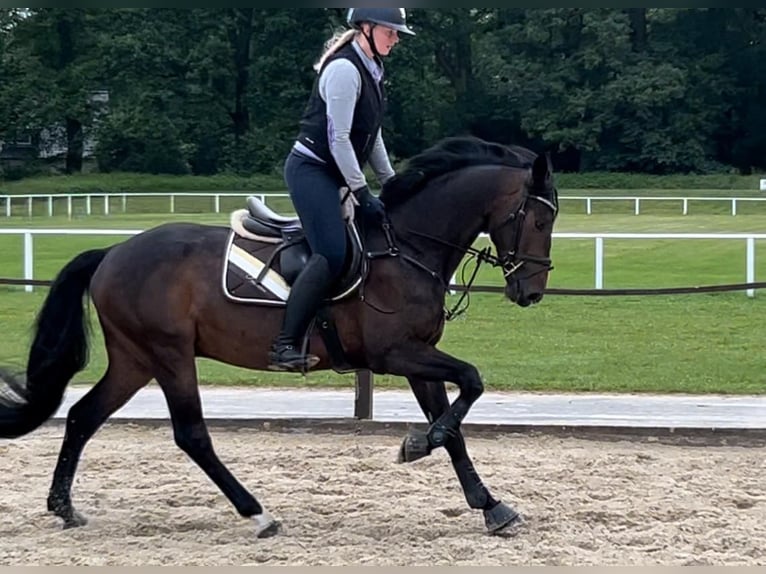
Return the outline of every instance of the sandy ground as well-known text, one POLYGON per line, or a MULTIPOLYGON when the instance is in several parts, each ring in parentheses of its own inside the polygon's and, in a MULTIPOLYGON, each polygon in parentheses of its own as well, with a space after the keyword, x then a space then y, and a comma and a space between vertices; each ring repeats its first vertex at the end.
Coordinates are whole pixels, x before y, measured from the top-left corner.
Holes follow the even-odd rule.
POLYGON ((91 520, 87 527, 63 532, 57 519, 45 512, 45 500, 63 431, 62 427, 46 427, 18 441, 0 441, 0 565, 327 565, 362 564, 387 565, 615 565, 766 565, 766 451, 760 448, 666 446, 647 439, 636 442, 602 442, 546 437, 509 436, 501 439, 469 439, 469 447, 480 473, 495 495, 522 511, 526 521, 510 538, 485 535, 482 514, 468 510, 445 453, 406 467, 395 463, 400 437, 262 433, 248 430, 213 430, 213 437, 221 459, 283 524, 283 534, 268 540, 255 540, 251 523, 239 517, 213 484, 173 443, 171 430, 115 426, 103 429, 87 446, 74 489, 75 506, 91 520))

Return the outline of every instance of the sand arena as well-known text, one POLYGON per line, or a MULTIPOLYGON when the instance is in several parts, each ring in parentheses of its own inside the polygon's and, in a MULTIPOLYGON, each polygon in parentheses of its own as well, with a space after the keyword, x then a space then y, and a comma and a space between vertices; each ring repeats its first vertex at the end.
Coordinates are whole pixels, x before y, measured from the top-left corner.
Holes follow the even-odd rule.
POLYGON ((73 490, 74 506, 91 520, 85 528, 63 531, 58 520, 46 512, 45 502, 64 427, 49 425, 22 439, 0 442, 0 512, 0 565, 343 565, 462 565, 697 564, 766 565, 766 448, 680 446, 664 445, 650 439, 611 442, 540 436, 509 435, 498 438, 469 437, 468 446, 478 470, 494 494, 523 513, 526 522, 507 538, 485 535, 481 514, 468 509, 445 452, 405 467, 395 463, 401 436, 283 433, 213 428, 211 434, 220 457, 235 475, 283 524, 283 533, 273 539, 255 540, 250 522, 239 517, 217 488, 173 443, 171 429, 116 425, 104 427, 86 447, 73 490))

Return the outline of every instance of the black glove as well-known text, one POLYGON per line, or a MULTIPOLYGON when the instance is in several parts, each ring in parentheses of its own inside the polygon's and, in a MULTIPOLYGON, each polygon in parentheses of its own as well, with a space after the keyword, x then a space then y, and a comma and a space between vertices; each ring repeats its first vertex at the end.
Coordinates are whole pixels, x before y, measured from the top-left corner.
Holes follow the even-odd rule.
POLYGON ((353 192, 359 204, 358 208, 364 219, 368 221, 374 221, 379 222, 383 220, 385 215, 385 207, 382 201, 377 197, 371 194, 368 186, 364 186, 353 192))

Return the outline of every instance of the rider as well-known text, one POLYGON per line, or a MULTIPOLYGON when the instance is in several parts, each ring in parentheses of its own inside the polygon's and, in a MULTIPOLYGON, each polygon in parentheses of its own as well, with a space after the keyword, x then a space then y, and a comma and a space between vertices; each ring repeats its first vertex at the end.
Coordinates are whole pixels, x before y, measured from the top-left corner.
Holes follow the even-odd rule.
POLYGON ((331 39, 315 68, 318 75, 301 121, 299 135, 285 162, 284 175, 291 198, 312 251, 309 261, 292 286, 286 305, 281 331, 273 342, 269 356, 271 370, 303 371, 317 364, 320 359, 313 355, 302 355, 300 341, 331 286, 343 270, 346 254, 345 224, 341 213, 340 187, 348 187, 359 203, 358 209, 363 222, 381 222, 385 213, 383 203, 370 192, 362 169, 368 162, 380 184, 395 175, 382 137, 381 128, 385 107, 382 57, 387 56, 399 40, 399 33, 415 35, 407 25, 405 8, 350 8, 346 17, 351 29, 331 39))

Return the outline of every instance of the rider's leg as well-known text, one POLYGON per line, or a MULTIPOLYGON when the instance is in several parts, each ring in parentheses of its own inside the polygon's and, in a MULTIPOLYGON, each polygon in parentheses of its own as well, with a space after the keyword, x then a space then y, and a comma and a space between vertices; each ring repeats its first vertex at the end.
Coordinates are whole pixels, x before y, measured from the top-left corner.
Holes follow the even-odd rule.
POLYGON ((320 360, 314 355, 303 356, 301 352, 301 340, 332 284, 342 271, 346 254, 346 240, 345 223, 342 217, 339 196, 340 184, 324 165, 313 160, 291 153, 285 165, 285 177, 295 209, 299 216, 312 253, 311 258, 292 286, 287 302, 281 331, 274 341, 270 354, 270 368, 276 370, 301 370, 313 367, 320 360))
POLYGON ((308 263, 293 284, 287 303, 281 331, 274 341, 270 354, 270 368, 277 370, 299 370, 311 368, 319 362, 319 358, 311 354, 304 356, 301 350, 301 341, 312 319, 320 306, 333 279, 326 259, 321 255, 313 254, 308 263))

